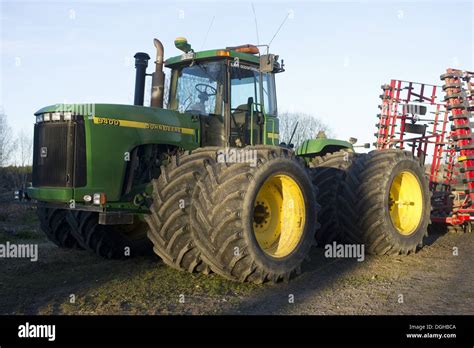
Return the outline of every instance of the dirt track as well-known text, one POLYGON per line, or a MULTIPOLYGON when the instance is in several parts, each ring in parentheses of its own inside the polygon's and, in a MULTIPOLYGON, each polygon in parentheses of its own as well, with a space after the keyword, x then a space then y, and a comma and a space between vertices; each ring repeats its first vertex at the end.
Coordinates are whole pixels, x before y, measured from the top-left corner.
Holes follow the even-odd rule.
POLYGON ((84 251, 60 249, 46 240, 39 230, 33 211, 0 207, 0 243, 39 243, 39 259, 36 263, 23 259, 0 259, 0 314, 249 314, 474 314, 474 234, 433 234, 428 238, 426 246, 416 254, 403 257, 366 257, 364 263, 346 259, 325 259, 323 249, 315 248, 311 254, 312 260, 305 264, 301 275, 289 283, 269 285, 236 284, 214 275, 209 276, 179 272, 167 267, 155 256, 124 261, 108 261, 84 251), (453 255, 453 247, 458 247, 458 256, 453 255), (404 303, 399 302, 402 294, 404 303))

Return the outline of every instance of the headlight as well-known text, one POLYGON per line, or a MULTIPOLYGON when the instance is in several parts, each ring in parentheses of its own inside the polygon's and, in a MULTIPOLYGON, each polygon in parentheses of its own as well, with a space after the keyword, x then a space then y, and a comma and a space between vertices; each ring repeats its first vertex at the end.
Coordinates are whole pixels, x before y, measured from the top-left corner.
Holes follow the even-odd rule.
POLYGON ((52 121, 60 121, 61 119, 61 114, 58 112, 54 112, 56 113, 52 113, 52 118, 51 116, 52 121))
POLYGON ((92 201, 92 196, 90 195, 84 195, 83 197, 84 201, 89 203, 90 202, 92 201))
POLYGON ((106 202, 106 195, 103 193, 94 193, 93 196, 93 204, 96 205, 104 205, 106 202))

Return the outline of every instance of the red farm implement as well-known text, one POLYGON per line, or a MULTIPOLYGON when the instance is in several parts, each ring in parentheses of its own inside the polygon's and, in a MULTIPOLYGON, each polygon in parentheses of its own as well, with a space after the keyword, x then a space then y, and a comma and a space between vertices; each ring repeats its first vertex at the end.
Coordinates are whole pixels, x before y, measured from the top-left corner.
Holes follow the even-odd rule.
POLYGON ((381 111, 378 117, 376 140, 374 144, 378 150, 394 148, 410 151, 424 164, 429 181, 429 186, 432 193, 432 208, 431 219, 434 223, 471 228, 470 221, 474 220, 474 143, 470 120, 474 110, 474 72, 448 69, 441 77, 444 84, 439 86, 400 80, 393 80, 383 86, 382 102, 379 107, 381 111))

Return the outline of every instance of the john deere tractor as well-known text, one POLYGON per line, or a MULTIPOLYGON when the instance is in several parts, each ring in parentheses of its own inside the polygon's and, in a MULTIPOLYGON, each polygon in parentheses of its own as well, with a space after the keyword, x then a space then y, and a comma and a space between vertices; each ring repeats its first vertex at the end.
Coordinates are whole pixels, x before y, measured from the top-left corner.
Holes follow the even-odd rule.
POLYGON ((426 229, 425 211, 430 204, 424 193, 423 175, 413 158, 398 153, 376 156, 354 154, 352 143, 323 137, 307 140, 295 152, 290 144, 280 144, 275 82, 275 75, 284 71, 283 61, 271 53, 260 54, 259 47, 248 45, 196 52, 184 38, 178 38, 174 45, 184 53, 163 61, 163 45, 155 38, 156 56, 150 106, 143 106, 149 56, 145 53, 135 54, 136 77, 134 105, 96 104, 59 104, 45 107, 36 112, 32 185, 27 191, 28 197, 35 201, 42 229, 58 246, 90 250, 105 258, 126 258, 154 251, 168 266, 191 272, 215 272, 231 280, 261 283, 289 278, 298 271, 313 244, 335 240, 368 243, 384 238, 401 253, 419 243, 418 229, 426 229), (378 208, 390 218, 371 223, 372 230, 379 229, 369 236, 355 225, 359 196, 355 192, 361 176, 350 169, 360 168, 365 185, 376 185, 374 192, 369 192, 363 206, 372 216, 379 216, 378 208), (405 211, 415 207, 422 209, 423 214, 410 218, 413 231, 397 229, 396 221, 404 211, 390 212, 391 198, 403 201, 405 211), (165 108, 163 65, 171 70, 165 108), (421 191, 415 198, 404 186, 406 177, 421 191), (386 170, 402 174, 395 184, 386 170), (398 247, 389 233, 408 242, 398 247), (376 183, 390 181, 387 187, 381 187, 376 183), (374 171, 367 171, 366 165, 373 165, 374 171), (414 232, 417 236, 413 242, 409 238, 414 232))

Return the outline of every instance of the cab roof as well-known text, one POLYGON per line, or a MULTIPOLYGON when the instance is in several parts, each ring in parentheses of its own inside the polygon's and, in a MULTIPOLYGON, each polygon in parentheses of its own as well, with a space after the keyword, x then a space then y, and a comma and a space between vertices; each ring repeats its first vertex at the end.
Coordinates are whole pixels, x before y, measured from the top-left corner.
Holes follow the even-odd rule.
POLYGON ((165 62, 165 66, 171 68, 175 66, 180 65, 186 62, 189 62, 194 59, 195 61, 204 60, 224 58, 239 58, 239 61, 256 65, 260 65, 260 59, 258 55, 248 54, 250 53, 237 52, 233 50, 226 48, 228 49, 216 49, 194 52, 185 53, 181 55, 168 58, 165 62))

